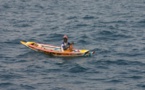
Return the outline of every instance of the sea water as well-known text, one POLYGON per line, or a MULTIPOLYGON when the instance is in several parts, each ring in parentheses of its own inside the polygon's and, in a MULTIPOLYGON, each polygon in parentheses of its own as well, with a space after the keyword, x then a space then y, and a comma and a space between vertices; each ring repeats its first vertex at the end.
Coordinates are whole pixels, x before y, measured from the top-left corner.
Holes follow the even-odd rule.
POLYGON ((0 0, 0 90, 145 90, 145 0, 0 0), (94 56, 90 57, 72 58, 60 58, 50 57, 44 54, 33 51, 24 46, 20 42, 21 40, 32 41, 49 44, 53 45, 60 46, 62 42, 62 38, 64 34, 68 35, 70 43, 71 41, 75 42, 74 47, 80 49, 86 49, 93 50, 96 52, 94 56))

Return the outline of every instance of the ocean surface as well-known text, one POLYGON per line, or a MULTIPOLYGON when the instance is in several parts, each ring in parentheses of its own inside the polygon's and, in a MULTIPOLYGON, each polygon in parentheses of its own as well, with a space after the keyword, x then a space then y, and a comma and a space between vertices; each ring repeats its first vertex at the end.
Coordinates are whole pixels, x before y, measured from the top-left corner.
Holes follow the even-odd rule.
POLYGON ((145 90, 145 0, 0 0, 0 90, 145 90), (68 35, 70 43, 72 40, 75 44, 75 48, 82 49, 87 49, 96 51, 95 55, 91 57, 71 58, 59 58, 51 57, 41 53, 33 51, 24 46, 20 42, 21 40, 32 41, 60 46, 62 42, 62 38, 64 34, 68 35))

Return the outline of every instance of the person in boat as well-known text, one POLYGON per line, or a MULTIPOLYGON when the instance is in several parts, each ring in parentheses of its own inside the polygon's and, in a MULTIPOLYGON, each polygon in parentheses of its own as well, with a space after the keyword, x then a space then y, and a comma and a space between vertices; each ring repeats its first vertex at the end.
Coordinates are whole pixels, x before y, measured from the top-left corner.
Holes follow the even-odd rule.
POLYGON ((73 42, 71 43, 68 42, 68 37, 69 36, 65 35, 63 37, 63 43, 61 45, 61 50, 62 52, 66 51, 70 52, 73 51, 73 45, 74 43, 73 42))

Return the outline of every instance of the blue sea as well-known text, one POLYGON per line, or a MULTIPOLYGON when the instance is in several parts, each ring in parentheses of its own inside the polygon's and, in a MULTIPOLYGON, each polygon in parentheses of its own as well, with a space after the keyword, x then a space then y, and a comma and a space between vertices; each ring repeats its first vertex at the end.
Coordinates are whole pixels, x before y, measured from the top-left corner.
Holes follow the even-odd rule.
POLYGON ((145 90, 145 0, 0 0, 0 90, 145 90), (71 41, 75 42, 74 47, 80 49, 87 49, 92 50, 96 52, 92 57, 68 58, 61 58, 51 57, 42 53, 36 52, 20 44, 20 40, 32 41, 49 44, 53 45, 60 46, 62 42, 62 38, 64 34, 68 35, 70 43, 71 41))

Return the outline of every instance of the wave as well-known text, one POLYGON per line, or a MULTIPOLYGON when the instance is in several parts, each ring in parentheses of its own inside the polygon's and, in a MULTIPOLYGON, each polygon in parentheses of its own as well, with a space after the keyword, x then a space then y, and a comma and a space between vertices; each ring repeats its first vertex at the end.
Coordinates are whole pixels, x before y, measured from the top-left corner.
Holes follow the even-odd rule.
POLYGON ((77 65, 74 66, 69 69, 69 72, 72 73, 80 73, 88 71, 87 70, 87 68, 85 68, 77 64, 77 65))
POLYGON ((131 65, 144 66, 145 64, 145 63, 143 63, 139 61, 132 61, 117 59, 119 60, 112 61, 108 60, 104 60, 94 61, 90 64, 101 65, 107 66, 110 65, 122 65, 120 66, 127 65, 131 65))

